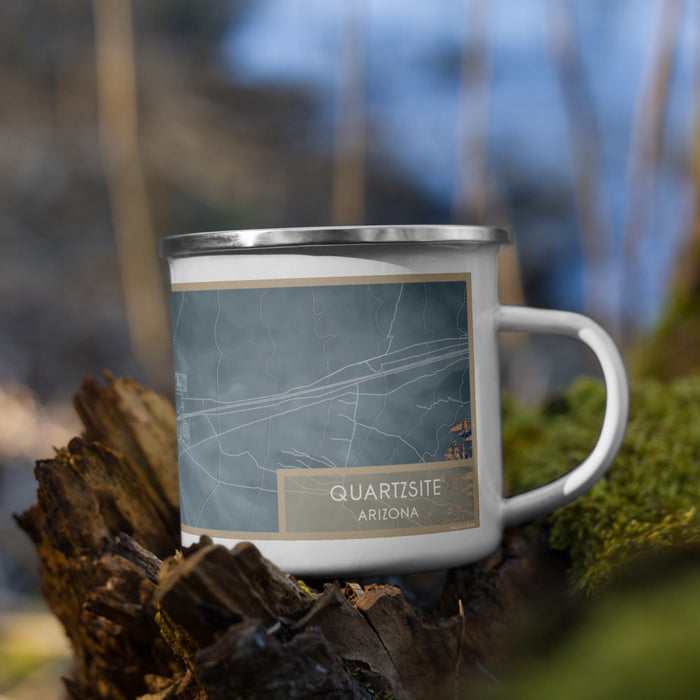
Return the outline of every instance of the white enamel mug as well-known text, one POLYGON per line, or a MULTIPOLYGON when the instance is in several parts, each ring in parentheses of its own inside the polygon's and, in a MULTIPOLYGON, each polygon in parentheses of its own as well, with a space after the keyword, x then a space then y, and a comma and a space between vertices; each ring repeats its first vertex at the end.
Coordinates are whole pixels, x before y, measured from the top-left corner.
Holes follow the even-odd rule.
POLYGON ((355 576, 426 571, 462 565, 485 557, 498 548, 504 526, 524 521, 570 503, 597 482, 612 463, 622 443, 628 418, 629 394, 625 369, 617 347, 602 328, 586 316, 568 312, 500 305, 497 295, 497 254, 511 240, 509 232, 496 228, 456 226, 399 226, 255 230, 189 234, 164 238, 160 253, 169 261, 173 296, 173 337, 183 546, 195 543, 203 534, 227 546, 249 540, 280 568, 296 575, 355 576), (499 331, 554 333, 578 338, 594 352, 602 368, 607 394, 604 420, 597 444, 586 459, 557 481, 512 498, 504 498, 498 348, 499 331))

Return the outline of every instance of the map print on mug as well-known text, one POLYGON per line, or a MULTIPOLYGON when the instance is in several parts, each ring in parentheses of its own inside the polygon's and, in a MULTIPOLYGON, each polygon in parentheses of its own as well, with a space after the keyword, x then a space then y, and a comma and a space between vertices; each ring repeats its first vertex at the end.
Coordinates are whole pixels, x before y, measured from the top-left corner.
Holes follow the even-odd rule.
POLYGON ((183 532, 244 539, 340 539, 444 532, 479 527, 479 511, 473 403, 471 284, 469 273, 176 284, 173 289, 173 327, 183 532))

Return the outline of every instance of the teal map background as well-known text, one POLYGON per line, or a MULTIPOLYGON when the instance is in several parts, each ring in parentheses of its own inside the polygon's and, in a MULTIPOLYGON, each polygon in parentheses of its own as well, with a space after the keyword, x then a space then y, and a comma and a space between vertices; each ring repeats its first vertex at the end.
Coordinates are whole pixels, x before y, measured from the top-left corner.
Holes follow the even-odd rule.
POLYGON ((291 469, 393 465, 443 461, 455 436, 450 428, 471 420, 467 291, 466 281, 421 282, 181 291, 173 292, 173 318, 182 523, 195 527, 243 532, 274 532, 278 530, 277 469, 291 469))

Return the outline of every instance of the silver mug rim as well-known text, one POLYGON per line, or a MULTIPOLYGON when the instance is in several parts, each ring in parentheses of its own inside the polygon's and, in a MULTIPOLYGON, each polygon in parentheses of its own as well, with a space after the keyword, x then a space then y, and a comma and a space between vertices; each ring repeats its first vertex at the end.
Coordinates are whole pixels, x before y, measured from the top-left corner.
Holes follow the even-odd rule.
POLYGON ((410 225, 378 226, 352 226, 306 227, 213 231, 172 235, 164 238, 160 242, 159 252, 162 258, 174 258, 227 253, 244 250, 327 246, 356 245, 435 243, 480 244, 506 245, 513 242, 512 234, 507 229, 491 226, 443 225, 410 225))

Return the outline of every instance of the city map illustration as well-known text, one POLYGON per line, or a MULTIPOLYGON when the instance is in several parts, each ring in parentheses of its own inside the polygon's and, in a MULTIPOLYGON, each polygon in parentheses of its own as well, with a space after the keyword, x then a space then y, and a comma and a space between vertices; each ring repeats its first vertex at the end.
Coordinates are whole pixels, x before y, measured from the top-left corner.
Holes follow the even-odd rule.
MULTIPOLYGON (((247 533, 277 533, 280 528, 279 471, 287 485, 324 482, 294 481, 293 477, 373 473, 363 468, 379 467, 437 479, 443 479, 440 497, 414 525, 447 518, 447 509, 464 522, 474 518, 474 472, 472 459, 469 302, 468 280, 430 279, 363 278, 352 284, 338 284, 330 280, 292 280, 288 286, 242 287, 224 283, 218 289, 173 289, 173 319, 182 524, 204 530, 247 533), (442 473, 428 471, 450 461, 459 466, 448 483, 442 473)), ((311 499, 294 501, 304 513, 322 498, 332 507, 325 485, 311 499)), ((321 530, 347 529, 373 509, 334 526, 318 524, 321 530)), ((353 488, 369 488, 356 476, 353 488)))

